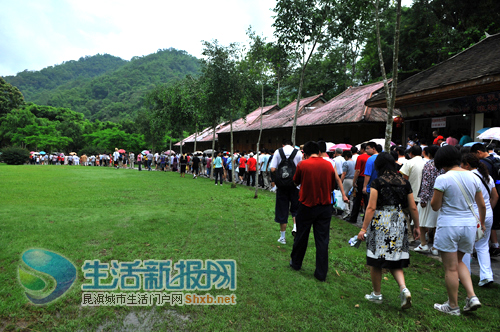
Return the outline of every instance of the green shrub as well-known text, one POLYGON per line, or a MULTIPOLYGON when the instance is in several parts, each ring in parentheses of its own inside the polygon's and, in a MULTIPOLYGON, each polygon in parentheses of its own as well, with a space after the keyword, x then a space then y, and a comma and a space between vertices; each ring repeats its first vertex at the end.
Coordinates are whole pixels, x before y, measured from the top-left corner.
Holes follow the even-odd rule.
POLYGON ((2 153, 0 156, 1 160, 5 162, 6 164, 11 165, 21 165, 28 162, 29 160, 30 153, 28 149, 17 147, 9 147, 2 149, 2 153))

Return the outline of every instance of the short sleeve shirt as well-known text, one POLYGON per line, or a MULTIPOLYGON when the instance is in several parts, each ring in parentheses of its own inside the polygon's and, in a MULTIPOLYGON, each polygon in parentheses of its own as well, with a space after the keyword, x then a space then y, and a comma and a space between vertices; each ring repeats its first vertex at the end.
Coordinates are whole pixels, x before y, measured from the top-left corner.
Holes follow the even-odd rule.
POLYGON ((373 155, 369 157, 366 163, 365 169, 365 173, 364 171, 365 176, 370 176, 370 179, 367 185, 367 190, 366 188, 367 193, 369 193, 371 184, 377 177, 378 175, 376 170, 375 169, 374 164, 376 157, 377 159, 378 153, 377 155, 373 155))
POLYGON ((471 202, 475 203, 475 194, 481 191, 481 186, 480 179, 471 172, 465 171, 449 171, 442 175, 438 176, 435 182, 434 189, 443 192, 443 198, 441 211, 438 217, 437 224, 438 227, 451 226, 475 226, 477 222, 474 216, 470 210, 460 188, 454 179, 461 183, 471 202))

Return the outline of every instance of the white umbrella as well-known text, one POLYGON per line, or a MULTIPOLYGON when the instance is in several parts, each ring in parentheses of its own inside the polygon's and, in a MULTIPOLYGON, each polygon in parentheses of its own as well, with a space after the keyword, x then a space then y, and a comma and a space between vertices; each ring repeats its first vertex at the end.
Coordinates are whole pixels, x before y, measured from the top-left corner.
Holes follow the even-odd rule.
POLYGON ((478 139, 489 140, 500 140, 500 127, 494 127, 485 131, 477 137, 478 139))
POLYGON ((330 142, 326 142, 326 151, 330 151, 331 147, 335 144, 331 142, 330 142))
MULTIPOLYGON (((359 149, 357 150, 359 150, 361 146, 361 144, 370 142, 374 142, 381 145, 383 148, 385 145, 385 139, 373 139, 366 141, 355 146, 359 149)), ((396 144, 391 141, 391 146, 396 145, 396 144)))

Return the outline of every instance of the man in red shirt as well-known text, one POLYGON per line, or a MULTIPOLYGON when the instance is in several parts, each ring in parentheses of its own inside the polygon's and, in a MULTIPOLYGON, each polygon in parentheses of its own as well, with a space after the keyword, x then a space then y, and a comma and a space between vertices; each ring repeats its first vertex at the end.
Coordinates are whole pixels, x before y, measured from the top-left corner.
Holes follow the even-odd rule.
MULTIPOLYGON (((314 275, 319 281, 325 281, 328 269, 328 250, 330 225, 332 213, 331 194, 336 185, 335 171, 332 167, 331 163, 319 156, 320 149, 318 143, 310 141, 304 145, 304 153, 307 159, 300 162, 297 167, 293 180, 295 184, 301 185, 299 195, 299 206, 296 218, 297 232, 294 241, 290 264, 293 269, 300 270, 307 248, 311 226, 313 226, 314 235, 316 247, 316 269, 314 275)), ((340 187, 344 202, 349 202, 345 194, 342 187, 340 187)))
POLYGON ((358 216, 361 205, 362 198, 366 206, 368 200, 367 195, 362 193, 362 191, 364 184, 364 175, 365 167, 366 163, 370 156, 365 151, 366 147, 366 143, 362 143, 360 149, 360 154, 357 159, 355 166, 355 174, 353 180, 353 187, 357 190, 356 195, 353 200, 353 205, 350 217, 349 222, 355 224, 357 223, 358 216))
POLYGON ((247 186, 250 186, 250 179, 251 181, 251 185, 252 187, 255 186, 255 178, 257 161, 256 160, 253 156, 254 156, 253 152, 250 152, 248 160, 247 159, 246 163, 248 167, 247 184, 247 186))
POLYGON ((246 169, 246 163, 247 159, 243 156, 245 156, 245 151, 243 151, 240 158, 239 159, 239 174, 240 182, 242 185, 244 180, 246 169))

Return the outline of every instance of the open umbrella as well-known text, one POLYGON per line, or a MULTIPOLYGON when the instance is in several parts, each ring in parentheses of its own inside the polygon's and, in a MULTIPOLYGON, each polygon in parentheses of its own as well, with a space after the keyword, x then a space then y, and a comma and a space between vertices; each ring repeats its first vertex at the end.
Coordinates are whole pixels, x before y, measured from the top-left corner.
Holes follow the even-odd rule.
POLYGON ((326 144, 326 151, 330 151, 331 147, 336 144, 332 143, 334 142, 325 142, 326 144))
POLYGON ((211 149, 208 149, 202 152, 208 155, 212 155, 210 154, 214 153, 216 152, 211 149))
MULTIPOLYGON (((385 139, 372 139, 370 140, 369 140, 355 146, 359 149, 357 150, 359 150, 361 146, 361 144, 371 142, 375 142, 376 144, 380 144, 383 148, 385 145, 385 139)), ((396 145, 395 143, 391 142, 390 144, 391 146, 396 145)))
POLYGON ((149 150, 144 150, 140 153, 144 155, 145 155, 149 154, 149 150))
POLYGON ((31 151, 30 154, 35 154, 35 151, 31 151))
POLYGON ((78 154, 74 152, 70 152, 69 154, 74 156, 78 154))
POLYGON ((38 155, 41 153, 37 152, 32 152, 33 155, 38 155))
POLYGON ((485 127, 477 131, 478 134, 481 134, 490 129, 492 127, 485 127))
POLYGON ((47 153, 43 151, 38 152, 43 155, 45 155, 47 153))
POLYGON ((479 142, 471 142, 464 144, 464 147, 470 147, 474 145, 475 144, 479 143, 483 144, 485 143, 479 142))
POLYGON ((123 149, 119 149, 118 152, 120 153, 124 153, 127 152, 123 149))
POLYGON ((168 150, 163 153, 166 155, 171 155, 173 152, 175 155, 175 151, 171 150, 168 150))
POLYGON ((329 151, 334 152, 337 148, 341 148, 344 151, 350 150, 352 146, 352 145, 347 144, 343 143, 339 143, 341 144, 336 144, 331 147, 329 151))
POLYGON ((500 127, 493 127, 489 129, 488 129, 478 136, 477 137, 477 138, 485 140, 500 140, 500 127))

